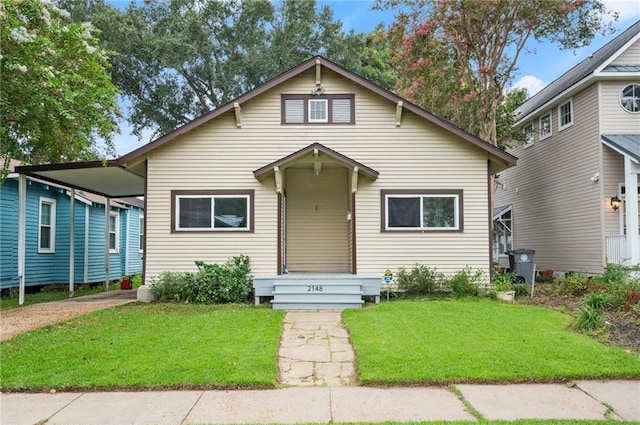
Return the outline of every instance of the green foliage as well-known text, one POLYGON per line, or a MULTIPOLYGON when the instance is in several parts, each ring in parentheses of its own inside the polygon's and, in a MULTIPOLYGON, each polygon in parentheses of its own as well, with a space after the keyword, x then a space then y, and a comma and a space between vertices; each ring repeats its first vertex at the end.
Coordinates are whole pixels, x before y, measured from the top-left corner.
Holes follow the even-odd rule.
POLYGON ((158 301, 166 301, 205 303, 239 303, 247 301, 252 288, 252 277, 250 273, 250 260, 248 256, 240 255, 229 259, 224 265, 212 264, 207 264, 201 261, 195 261, 198 268, 198 273, 182 272, 164 272, 151 287, 151 291, 158 301))
POLYGON ((607 293, 603 292, 593 293, 587 296, 583 302, 584 306, 598 311, 602 311, 607 309, 610 305, 611 301, 607 293))
POLYGON ((411 296, 420 295, 431 295, 441 288, 440 287, 444 280, 444 275, 433 268, 434 269, 416 263, 415 267, 411 269, 408 273, 403 266, 398 269, 398 289, 406 294, 411 296))
POLYGON ((99 47, 95 29, 88 23, 71 23, 67 12, 55 6, 55 2, 45 2, 37 0, 6 1, 0 7, 0 44, 2 51, 0 58, 0 155, 35 163, 49 163, 94 158, 99 154, 108 154, 113 152, 112 133, 117 130, 116 119, 118 109, 116 96, 118 92, 108 76, 109 66, 107 51, 99 47), (105 152, 98 144, 99 137, 106 142, 105 152))
POLYGON ((516 276, 516 272, 510 272, 506 273, 494 273, 492 280, 492 286, 494 291, 498 292, 502 292, 511 291, 514 289, 513 284, 516 276))
POLYGON ((579 309, 576 324, 577 327, 582 330, 593 330, 601 328, 604 326, 604 319, 601 310, 587 305, 579 309))
POLYGON ((454 295, 461 297, 474 296, 478 296, 480 287, 481 287, 484 281, 485 273, 481 270, 477 270, 474 272, 470 267, 466 267, 449 278, 447 283, 454 295))
POLYGON ((556 280, 557 286, 557 290, 558 294, 574 296, 578 296, 583 294, 587 291, 589 279, 586 275, 578 273, 571 273, 562 278, 556 280))
POLYGON ((627 282, 629 273, 629 268, 623 265, 611 263, 607 263, 604 272, 602 276, 602 280, 606 283, 617 284, 624 284, 627 282))
POLYGON ((535 281, 538 283, 552 283, 554 280, 555 279, 551 276, 537 275, 535 277, 535 281))
POLYGON ((530 292, 529 291, 529 285, 527 284, 514 284, 513 287, 515 292, 515 296, 516 298, 525 297, 529 296, 530 292))

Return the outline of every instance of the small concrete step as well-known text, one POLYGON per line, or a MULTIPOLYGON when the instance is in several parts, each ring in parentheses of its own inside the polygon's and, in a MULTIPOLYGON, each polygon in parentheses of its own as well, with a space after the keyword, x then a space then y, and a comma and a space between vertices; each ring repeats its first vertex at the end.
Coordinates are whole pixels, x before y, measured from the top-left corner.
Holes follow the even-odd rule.
POLYGON ((362 298, 362 294, 361 290, 356 292, 342 292, 320 293, 283 292, 274 292, 274 299, 278 302, 286 302, 300 300, 304 300, 309 303, 322 302, 326 300, 360 302, 362 298))
POLYGON ((310 302, 310 300, 304 299, 285 301, 278 301, 275 299, 271 301, 274 310, 341 310, 353 308, 361 308, 364 303, 364 300, 350 301, 342 301, 330 300, 310 302))

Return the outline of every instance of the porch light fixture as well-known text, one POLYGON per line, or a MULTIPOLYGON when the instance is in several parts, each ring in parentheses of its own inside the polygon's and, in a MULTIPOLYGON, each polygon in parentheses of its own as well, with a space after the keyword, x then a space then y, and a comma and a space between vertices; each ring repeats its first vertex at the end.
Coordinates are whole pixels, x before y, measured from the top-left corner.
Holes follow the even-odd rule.
POLYGON ((619 208, 621 204, 621 200, 619 199, 617 195, 615 196, 613 196, 610 200, 610 204, 614 211, 617 211, 619 208))

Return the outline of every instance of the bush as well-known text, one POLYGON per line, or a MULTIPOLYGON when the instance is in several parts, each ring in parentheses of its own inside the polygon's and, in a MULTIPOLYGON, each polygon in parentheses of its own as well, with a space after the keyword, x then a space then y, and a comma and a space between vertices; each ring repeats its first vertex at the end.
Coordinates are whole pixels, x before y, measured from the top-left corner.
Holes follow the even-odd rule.
POLYGON ((442 283, 444 280, 444 275, 436 270, 423 265, 416 264, 414 268, 409 273, 401 266, 398 271, 398 290, 408 295, 430 295, 441 289, 442 283))
POLYGON ((518 298, 522 297, 526 297, 530 295, 528 284, 514 284, 513 286, 515 293, 515 297, 518 298))
POLYGON ((451 289, 454 295, 461 297, 472 296, 477 296, 479 293, 479 289, 483 282, 484 278, 484 272, 481 270, 473 271, 470 267, 466 267, 448 279, 448 285, 451 289))
POLYGON ((576 324, 579 329, 586 330, 591 330, 598 329, 604 327, 604 319, 602 315, 602 312, 596 309, 589 306, 586 306, 579 309, 576 324))
POLYGON ((569 274, 563 278, 557 280, 558 287, 557 289, 558 293, 566 295, 577 296, 584 294, 587 290, 588 277, 582 274, 569 274))
POLYGON ((513 290, 513 283, 516 277, 516 272, 510 272, 501 274, 499 273, 495 273, 492 278, 492 286, 494 291, 499 292, 505 292, 513 290))
POLYGON ((151 291, 158 301, 169 301, 207 303, 233 303, 246 302, 252 290, 249 257, 241 255, 229 259, 224 265, 212 264, 207 264, 201 261, 195 262, 199 269, 197 273, 181 272, 164 272, 152 286, 151 291))
POLYGON ((610 305, 610 299, 608 295, 603 292, 598 293, 594 293, 589 295, 583 302, 584 306, 600 311, 607 309, 610 305))

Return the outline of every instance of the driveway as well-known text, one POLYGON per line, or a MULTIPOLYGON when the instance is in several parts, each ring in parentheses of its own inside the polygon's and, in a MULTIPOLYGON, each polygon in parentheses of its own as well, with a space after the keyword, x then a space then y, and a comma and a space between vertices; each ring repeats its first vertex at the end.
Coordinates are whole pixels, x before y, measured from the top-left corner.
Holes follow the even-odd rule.
POLYGON ((41 327, 70 319, 77 316, 103 309, 136 301, 136 290, 114 290, 90 295, 52 302, 42 303, 6 310, 0 312, 0 341, 4 341, 24 332, 41 327))

